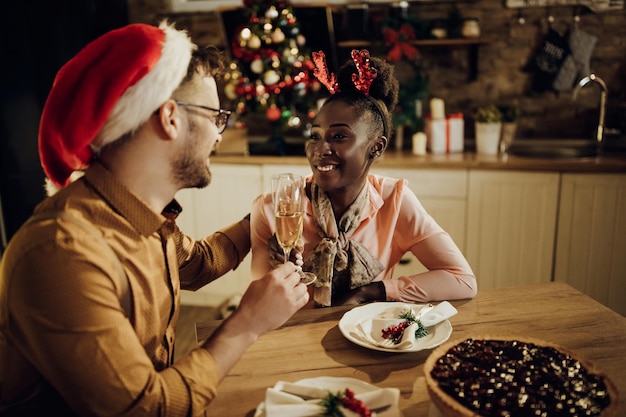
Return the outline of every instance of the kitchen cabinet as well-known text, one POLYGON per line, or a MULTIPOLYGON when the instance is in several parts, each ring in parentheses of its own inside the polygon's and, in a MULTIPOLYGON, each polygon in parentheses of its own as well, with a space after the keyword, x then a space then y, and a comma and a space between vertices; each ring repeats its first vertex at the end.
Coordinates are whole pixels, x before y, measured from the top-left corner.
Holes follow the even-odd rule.
MULTIPOLYGON (((408 180, 408 186, 418 197, 423 206, 429 213, 451 236, 461 251, 465 252, 466 209, 468 176, 468 170, 463 170, 393 169, 389 168, 383 169, 374 167, 372 173, 398 178, 404 178, 408 180)), ((425 272, 426 268, 411 254, 407 254, 394 271, 394 276, 411 275, 421 272, 425 272)))
MULTIPOLYGON (((271 189, 271 176, 283 172, 292 172, 307 176, 311 172, 308 165, 265 165, 212 164, 213 181, 207 188, 181 190, 176 197, 183 207, 183 211, 177 220, 177 224, 184 232, 197 239, 212 233, 227 225, 237 221, 249 213, 253 199, 262 192, 271 189)), ((182 291, 181 302, 188 305, 204 305, 217 306, 232 296, 243 293, 249 284, 251 264, 251 257, 249 254, 235 271, 231 271, 221 278, 197 291, 182 291)))
MULTIPOLYGON (((177 221, 180 228, 195 238, 200 238, 236 221, 249 212, 253 198, 262 192, 271 189, 271 176, 283 172, 290 172, 308 176, 311 172, 307 163, 302 164, 261 164, 257 165, 231 164, 212 164, 213 180, 209 187, 202 189, 181 190, 176 196, 184 209, 177 221)), ((371 172, 399 178, 406 178, 409 182, 409 186, 416 194, 424 206, 436 220, 453 238, 462 251, 465 245, 465 218, 467 194, 467 170, 442 170, 380 169, 376 168, 371 172)), ((249 282, 250 256, 248 256, 236 270, 230 272, 218 280, 195 292, 182 291, 181 303, 191 305, 206 305, 217 306, 232 296, 244 292, 249 282)), ((396 268, 394 276, 413 274, 426 270, 411 254, 396 268)))
MULTIPOLYGON (((177 223, 184 232, 197 239, 210 234, 229 224, 233 223, 244 217, 249 212, 253 198, 261 192, 263 185, 262 170, 260 165, 245 165, 211 164, 212 182, 208 187, 201 189, 187 189, 179 191, 176 197, 183 207, 183 211, 177 219, 177 223)), ((238 268, 197 291, 181 291, 181 300, 182 304, 217 306, 227 299, 236 294, 241 294, 247 288, 249 281, 251 264, 250 256, 247 256, 238 268)))
MULTIPOLYGON (((390 163, 373 166, 372 173, 407 179, 410 186, 427 210, 450 235, 467 258, 478 279, 479 289, 547 282, 554 280, 568 283, 622 314, 626 313, 626 242, 626 173, 576 173, 468 168, 396 168, 390 163)), ((285 163, 266 161, 251 163, 224 162, 212 164, 213 183, 205 189, 183 190, 176 195, 184 208, 178 220, 179 226, 193 237, 199 238, 239 219, 249 212, 253 197, 271 188, 271 175, 283 172, 311 174, 306 159, 285 163)), ((182 303, 187 304, 217 306, 232 296, 244 292, 249 282, 250 260, 249 255, 236 270, 196 292, 182 291, 182 303)), ((394 276, 415 274, 426 269, 411 255, 407 255, 394 271, 394 276)))
POLYGON ((552 280, 553 259, 559 185, 559 173, 509 171, 505 172, 481 170, 470 170, 469 181, 467 225, 466 256, 477 277, 479 289, 547 282, 552 280))
POLYGON ((621 314, 626 316, 626 174, 577 174, 569 173, 562 176, 561 192, 554 273, 555 281, 561 281, 569 284, 621 314))

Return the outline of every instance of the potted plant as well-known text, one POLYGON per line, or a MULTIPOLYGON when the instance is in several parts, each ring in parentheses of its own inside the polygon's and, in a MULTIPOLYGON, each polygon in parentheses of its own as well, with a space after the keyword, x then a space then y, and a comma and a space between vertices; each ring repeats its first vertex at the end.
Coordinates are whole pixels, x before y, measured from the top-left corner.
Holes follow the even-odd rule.
POLYGON ((498 153, 500 140, 503 116, 501 110, 494 104, 478 107, 474 115, 475 123, 475 131, 476 147, 477 153, 482 154, 494 155, 498 153))
POLYGON ((500 145, 501 151, 506 152, 510 146, 515 137, 519 115, 519 111, 517 107, 508 105, 504 105, 499 107, 502 114, 502 121, 501 140, 500 145))

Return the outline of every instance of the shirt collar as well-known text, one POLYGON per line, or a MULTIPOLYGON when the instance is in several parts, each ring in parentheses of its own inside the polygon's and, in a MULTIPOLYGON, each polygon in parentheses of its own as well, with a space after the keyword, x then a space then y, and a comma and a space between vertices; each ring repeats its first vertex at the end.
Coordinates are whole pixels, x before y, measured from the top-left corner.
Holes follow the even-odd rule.
POLYGON ((148 236, 157 231, 169 220, 173 220, 182 212, 182 208, 176 200, 172 200, 165 208, 162 213, 157 213, 150 208, 146 203, 114 177, 115 176, 96 160, 86 171, 84 177, 87 183, 91 185, 113 209, 119 213, 142 234, 148 236))
MULTIPOLYGON (((369 202, 364 207, 361 217, 362 220, 371 216, 379 210, 384 205, 384 200, 381 191, 381 185, 376 176, 369 175, 365 186, 369 188, 368 195, 369 202)), ((313 210, 310 200, 306 198, 304 210, 308 216, 312 216, 313 210)), ((313 177, 308 177, 306 181, 313 181, 313 177)))
POLYGON ((367 182, 365 186, 369 188, 368 192, 368 196, 369 202, 364 208, 361 219, 365 219, 368 218, 378 211, 384 204, 384 200, 381 194, 381 189, 379 188, 379 184, 375 181, 375 177, 370 175, 367 182))

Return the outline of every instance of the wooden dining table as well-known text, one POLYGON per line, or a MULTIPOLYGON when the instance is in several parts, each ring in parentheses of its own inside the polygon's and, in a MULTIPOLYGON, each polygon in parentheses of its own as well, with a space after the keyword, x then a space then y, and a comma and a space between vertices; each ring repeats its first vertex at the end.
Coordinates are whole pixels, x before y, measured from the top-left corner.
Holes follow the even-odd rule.
MULTIPOLYGON (((422 367, 432 349, 414 352, 392 353, 375 350, 357 345, 344 337, 337 326, 344 313, 355 307, 341 306, 299 311, 282 327, 264 335, 250 347, 220 385, 217 396, 207 409, 205 416, 253 416, 257 407, 264 399, 266 389, 281 381, 295 382, 301 379, 325 376, 355 378, 380 387, 397 387, 400 391, 399 407, 405 417, 433 416, 439 414, 429 399, 422 367)), ((503 336, 531 337, 543 341, 560 345, 584 357, 612 380, 622 398, 617 416, 626 416, 626 318, 565 283, 552 282, 536 285, 480 290, 474 299, 451 302, 458 310, 458 314, 449 319, 452 326, 451 340, 503 336)), ((196 323, 197 342, 205 341, 221 321, 196 323)))

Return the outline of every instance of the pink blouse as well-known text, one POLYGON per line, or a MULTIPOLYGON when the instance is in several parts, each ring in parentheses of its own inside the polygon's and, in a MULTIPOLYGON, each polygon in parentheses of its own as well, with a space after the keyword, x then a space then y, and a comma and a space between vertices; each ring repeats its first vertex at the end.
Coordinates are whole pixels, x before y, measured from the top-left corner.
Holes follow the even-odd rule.
MULTIPOLYGON (((360 224, 349 239, 361 242, 386 268, 373 281, 384 281, 388 301, 425 302, 470 298, 476 295, 477 283, 473 271, 464 256, 451 238, 426 211, 405 180, 375 175, 368 175, 369 201, 363 213, 360 224), (394 268, 406 252, 411 252, 429 271, 393 278, 394 268)), ((260 195, 254 200, 251 215, 252 279, 257 279, 271 269, 267 244, 268 240, 275 232, 271 193, 267 192, 260 195)), ((303 254, 305 258, 321 239, 318 228, 313 219, 311 202, 307 199, 305 203, 304 229, 303 233, 304 249, 303 254)), ((306 181, 313 181, 310 175, 306 181)))

